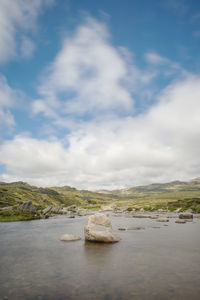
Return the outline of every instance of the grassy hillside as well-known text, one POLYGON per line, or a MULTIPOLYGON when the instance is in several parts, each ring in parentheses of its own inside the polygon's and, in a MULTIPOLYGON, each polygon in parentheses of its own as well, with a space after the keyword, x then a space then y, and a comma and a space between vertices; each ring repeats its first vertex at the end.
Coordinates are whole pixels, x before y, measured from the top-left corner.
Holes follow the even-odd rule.
POLYGON ((143 208, 147 210, 154 210, 162 208, 171 210, 175 210, 177 208, 182 208, 183 211, 189 208, 193 209, 196 212, 200 213, 200 178, 196 178, 196 179, 184 182, 175 181, 168 183, 159 184, 159 183, 136 187, 132 188, 113 191, 113 194, 119 195, 123 200, 127 204, 137 209, 143 208))
MULTIPOLYGON (((182 211, 190 208, 195 212, 200 213, 200 178, 196 178, 196 179, 184 182, 177 181, 161 184, 160 183, 126 189, 111 191, 93 192, 84 190, 80 190, 67 186, 62 187, 40 188, 30 185, 24 182, 18 182, 8 183, 0 182, 0 209, 9 206, 16 206, 30 200, 38 209, 42 209, 50 205, 61 206, 68 206, 74 204, 80 207, 91 209, 98 209, 103 204, 116 203, 117 206, 123 206, 127 205, 130 209, 134 208, 138 210, 142 208, 148 210, 167 209, 172 211, 180 207, 182 211)), ((4 212, 0 212, 1 215, 4 212)), ((20 220, 20 215, 18 217, 20 220)))
POLYGON ((105 203, 118 200, 119 196, 117 195, 112 195, 108 194, 104 195, 94 192, 78 190, 67 186, 62 187, 42 188, 35 187, 23 182, 19 182, 7 183, 0 182, 0 208, 7 206, 11 206, 24 203, 29 200, 31 200, 35 206, 43 208, 50 205, 67 206, 74 204, 81 206, 100 205, 105 202, 105 203))

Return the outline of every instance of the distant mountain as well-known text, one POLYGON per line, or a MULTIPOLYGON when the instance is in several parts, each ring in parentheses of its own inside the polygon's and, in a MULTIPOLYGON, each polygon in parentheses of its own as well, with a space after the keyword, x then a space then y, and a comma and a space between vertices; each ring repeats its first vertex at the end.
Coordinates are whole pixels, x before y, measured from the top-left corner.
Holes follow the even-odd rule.
POLYGON ((198 177, 196 178, 191 180, 185 181, 189 184, 193 184, 192 185, 196 184, 200 184, 200 177, 198 177))
POLYGON ((114 191, 123 194, 142 193, 148 192, 157 193, 173 192, 184 191, 199 191, 200 193, 200 177, 187 181, 174 181, 167 183, 154 183, 149 185, 133 187, 131 188, 123 189, 116 191, 114 191))

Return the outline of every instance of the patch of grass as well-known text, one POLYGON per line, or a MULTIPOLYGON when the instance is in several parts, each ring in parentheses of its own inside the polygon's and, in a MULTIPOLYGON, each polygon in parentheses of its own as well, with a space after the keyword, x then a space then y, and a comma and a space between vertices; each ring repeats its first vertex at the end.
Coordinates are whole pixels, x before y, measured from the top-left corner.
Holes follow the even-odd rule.
POLYGON ((127 209, 128 212, 129 210, 129 212, 133 210, 133 207, 129 206, 127 209))
POLYGON ((171 210, 174 210, 178 208, 181 208, 181 211, 186 211, 184 210, 192 209, 192 211, 196 213, 200 213, 200 198, 189 198, 184 199, 179 199, 178 201, 170 203, 169 204, 168 208, 171 210))
POLYGON ((101 207, 101 205, 84 205, 82 206, 81 207, 81 208, 89 210, 99 210, 101 207))
POLYGON ((0 222, 10 222, 14 221, 31 220, 40 219, 40 214, 36 211, 37 212, 22 211, 17 207, 13 207, 13 209, 0 211, 0 222))
POLYGON ((8 222, 23 221, 28 221, 38 219, 40 219, 40 217, 19 215, 15 215, 5 216, 0 215, 0 222, 8 222))

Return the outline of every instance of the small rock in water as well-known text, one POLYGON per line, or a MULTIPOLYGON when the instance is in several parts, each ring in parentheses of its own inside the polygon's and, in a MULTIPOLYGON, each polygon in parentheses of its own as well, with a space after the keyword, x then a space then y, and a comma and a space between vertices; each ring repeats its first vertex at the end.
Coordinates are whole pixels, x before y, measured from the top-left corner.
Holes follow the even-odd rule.
POLYGON ((62 241, 72 241, 81 240, 81 237, 73 235, 74 234, 65 234, 61 236, 60 239, 62 241))
POLYGON ((193 214, 191 213, 182 213, 179 215, 179 219, 193 219, 193 214))
POLYGON ((127 228, 129 229, 127 230, 135 230, 146 229, 144 227, 140 226, 131 226, 127 228))
POLYGON ((118 228, 118 230, 125 231, 127 229, 125 228, 122 227, 118 228))
POLYGON ((169 219, 167 218, 161 218, 157 219, 157 222, 169 222, 169 219))
POLYGON ((186 220, 182 219, 179 219, 174 222, 176 223, 182 224, 186 223, 186 220))

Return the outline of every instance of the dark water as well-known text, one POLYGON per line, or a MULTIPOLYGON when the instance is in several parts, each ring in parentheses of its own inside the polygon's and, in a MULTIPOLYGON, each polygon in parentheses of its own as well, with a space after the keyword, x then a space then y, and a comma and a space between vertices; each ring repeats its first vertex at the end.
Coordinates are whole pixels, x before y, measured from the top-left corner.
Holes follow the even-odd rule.
POLYGON ((194 219, 194 222, 183 224, 176 224, 175 219, 171 219, 167 226, 150 219, 137 219, 121 217, 110 217, 114 229, 124 226, 138 225, 145 226, 145 230, 137 230, 118 231, 122 238, 119 243, 111 244, 85 243, 83 236, 83 227, 87 217, 72 219, 62 218, 27 222, 0 223, 0 299, 38 299, 57 300, 68 299, 93 299, 141 299, 155 300, 170 299, 200 299, 200 219, 194 219), (82 240, 74 242, 59 242, 59 237, 66 232, 80 235, 82 240), (160 228, 151 228, 155 226, 160 226, 160 228))

